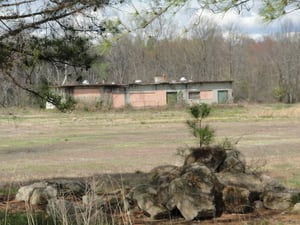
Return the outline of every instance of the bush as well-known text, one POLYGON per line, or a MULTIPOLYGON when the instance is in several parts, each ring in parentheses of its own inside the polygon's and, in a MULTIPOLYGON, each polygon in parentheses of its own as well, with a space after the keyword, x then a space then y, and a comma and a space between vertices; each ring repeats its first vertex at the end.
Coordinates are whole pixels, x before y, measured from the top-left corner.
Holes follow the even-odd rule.
POLYGON ((65 98, 67 99, 62 99, 62 97, 56 94, 49 92, 45 97, 46 100, 56 106, 57 109, 63 112, 70 111, 74 110, 76 102, 74 98, 70 97, 65 98))

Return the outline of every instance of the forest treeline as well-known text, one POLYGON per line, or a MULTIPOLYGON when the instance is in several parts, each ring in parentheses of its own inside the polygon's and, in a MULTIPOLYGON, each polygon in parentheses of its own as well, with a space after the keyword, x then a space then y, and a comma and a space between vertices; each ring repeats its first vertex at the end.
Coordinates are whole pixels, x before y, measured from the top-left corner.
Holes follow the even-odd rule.
MULTIPOLYGON (((139 34, 125 36, 116 41, 108 48, 103 48, 103 45, 93 44, 89 51, 101 54, 89 69, 80 70, 68 65, 60 65, 41 63, 35 66, 34 70, 30 68, 15 68, 13 73, 20 74, 20 81, 24 83, 29 82, 38 90, 42 91, 45 85, 56 85, 80 83, 84 80, 88 80, 90 84, 101 83, 119 83, 123 84, 132 83, 136 80, 141 80, 145 83, 153 83, 155 76, 166 74, 168 81, 178 80, 182 77, 195 81, 234 80, 234 98, 236 102, 279 102, 292 103, 300 101, 300 85, 299 81, 300 65, 300 33, 294 32, 291 24, 285 24, 280 33, 271 34, 258 40, 240 34, 233 29, 228 31, 224 36, 224 31, 213 22, 205 21, 204 23, 200 23, 184 34, 172 36, 174 27, 163 27, 139 34)), ((2 106, 27 105, 35 105, 36 101, 29 92, 20 89, 7 77, 1 75, 1 91, 0 102, 2 106)))

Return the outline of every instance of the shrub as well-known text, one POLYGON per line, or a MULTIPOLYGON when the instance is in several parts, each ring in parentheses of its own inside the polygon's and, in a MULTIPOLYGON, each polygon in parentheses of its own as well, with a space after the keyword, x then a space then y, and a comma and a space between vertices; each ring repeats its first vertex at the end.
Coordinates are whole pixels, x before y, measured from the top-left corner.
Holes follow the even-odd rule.
POLYGON ((198 138, 199 144, 201 148, 204 145, 208 145, 213 141, 214 135, 214 129, 212 128, 208 125, 203 126, 202 121, 203 119, 209 116, 211 109, 207 104, 195 104, 189 108, 189 113, 192 115, 193 119, 189 120, 186 121, 187 124, 192 131, 194 137, 198 138))

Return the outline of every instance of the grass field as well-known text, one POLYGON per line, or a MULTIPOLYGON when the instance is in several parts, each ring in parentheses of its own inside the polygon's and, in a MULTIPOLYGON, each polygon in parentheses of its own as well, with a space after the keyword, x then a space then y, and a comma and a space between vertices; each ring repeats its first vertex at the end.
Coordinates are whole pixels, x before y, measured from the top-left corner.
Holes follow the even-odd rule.
MULTIPOLYGON (((196 144, 185 123, 189 116, 186 109, 165 109, 131 110, 103 112, 74 112, 65 114, 54 111, 40 111, 25 109, 0 109, 0 184, 4 184, 59 177, 85 177, 103 174, 115 174, 134 173, 138 171, 147 172, 156 166, 164 164, 182 165, 182 158, 177 155, 177 149, 181 147, 192 146, 196 144)), ((239 105, 214 107, 210 117, 206 120, 216 131, 216 138, 215 143, 222 143, 226 138, 233 143, 237 142, 236 148, 245 154, 248 163, 253 167, 281 180, 290 186, 300 188, 300 105, 271 105, 239 105)))

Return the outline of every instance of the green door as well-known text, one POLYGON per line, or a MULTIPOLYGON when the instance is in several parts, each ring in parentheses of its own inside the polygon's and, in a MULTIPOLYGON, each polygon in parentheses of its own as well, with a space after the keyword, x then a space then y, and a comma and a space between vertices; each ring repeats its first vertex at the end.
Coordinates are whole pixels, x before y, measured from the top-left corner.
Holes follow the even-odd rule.
POLYGON ((226 90, 220 90, 222 91, 218 91, 218 102, 219 104, 223 104, 228 102, 228 91, 226 90))
POLYGON ((177 92, 167 92, 167 104, 170 105, 175 105, 177 102, 177 92))

